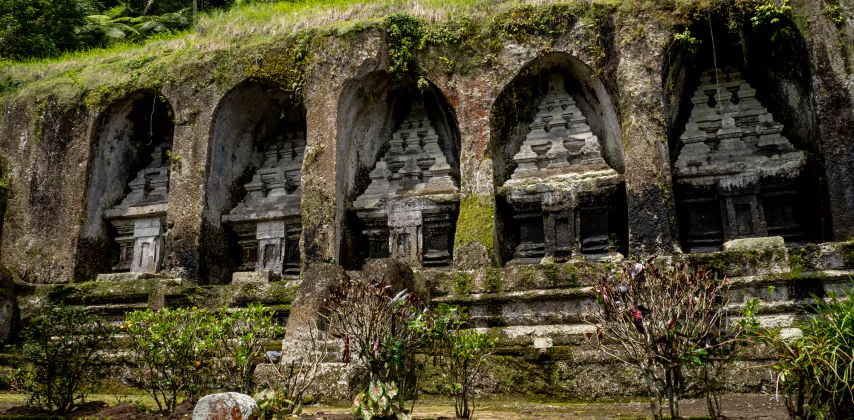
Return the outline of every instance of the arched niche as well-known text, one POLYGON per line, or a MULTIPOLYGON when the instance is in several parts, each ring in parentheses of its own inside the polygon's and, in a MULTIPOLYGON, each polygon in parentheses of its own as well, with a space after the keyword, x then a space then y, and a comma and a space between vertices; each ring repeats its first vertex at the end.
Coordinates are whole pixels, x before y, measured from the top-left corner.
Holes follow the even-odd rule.
POLYGON ((165 255, 164 233, 168 202, 170 164, 169 153, 172 147, 174 127, 174 116, 171 105, 164 97, 152 91, 138 91, 108 107, 97 119, 93 132, 85 213, 78 246, 78 259, 75 277, 79 280, 91 280, 98 274, 129 272, 136 273, 156 273, 162 268, 165 255))
POLYGON ((388 257, 400 259, 413 266, 447 266, 452 260, 452 245, 459 204, 459 164, 460 136, 454 112, 440 90, 426 79, 405 78, 396 84, 387 72, 375 72, 345 85, 338 107, 338 195, 336 217, 340 227, 339 242, 339 261, 347 267, 359 267, 366 259, 388 257))
POLYGON ((524 67, 520 72, 500 93, 490 112, 491 135, 489 153, 494 163, 494 182, 496 186, 496 235, 499 245, 499 258, 502 263, 525 264, 561 261, 580 256, 596 259, 627 253, 627 224, 623 152, 620 124, 609 94, 602 83, 584 63, 566 53, 553 53, 538 58, 524 67))
POLYGON ((674 42, 665 56, 665 122, 667 128, 682 249, 686 252, 712 252, 720 250, 725 241, 748 237, 782 236, 788 246, 801 246, 821 239, 822 223, 827 211, 817 146, 817 121, 810 98, 809 73, 804 41, 791 22, 781 18, 788 31, 776 42, 770 42, 770 29, 748 27, 738 32, 731 31, 721 16, 712 16, 710 20, 698 21, 687 30, 700 42, 689 45, 674 42))
POLYGON ((300 270, 299 240, 301 231, 300 205, 301 199, 301 176, 306 130, 305 109, 288 93, 272 85, 248 81, 238 85, 225 95, 213 114, 205 207, 201 276, 213 284, 226 284, 241 276, 245 280, 262 278, 268 280, 284 275, 298 275, 300 270))

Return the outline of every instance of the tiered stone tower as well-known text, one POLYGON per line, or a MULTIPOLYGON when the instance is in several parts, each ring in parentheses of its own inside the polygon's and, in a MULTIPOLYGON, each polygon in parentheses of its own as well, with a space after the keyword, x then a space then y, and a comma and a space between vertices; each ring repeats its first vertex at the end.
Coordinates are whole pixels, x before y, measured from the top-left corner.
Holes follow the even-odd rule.
POLYGON ((116 240, 120 247, 119 262, 112 270, 121 272, 126 271, 137 273, 155 273, 160 270, 163 257, 163 239, 165 219, 168 208, 168 194, 170 163, 166 153, 172 146, 168 142, 156 146, 152 154, 152 162, 137 175, 128 185, 132 191, 117 206, 105 212, 105 216, 118 232, 116 240))
MULTIPOLYGON (((301 185, 302 166, 306 142, 304 131, 277 136, 275 140, 265 144, 265 159, 263 165, 254 173, 251 181, 245 185, 247 193, 244 199, 228 214, 222 216, 223 223, 230 224, 239 236, 239 242, 243 250, 243 264, 240 270, 269 274, 298 274, 300 270, 299 242, 301 231, 300 207, 302 190, 301 185)), ((234 273, 236 279, 245 273, 234 273)))
POLYGON ((451 176, 451 168, 439 143, 439 139, 422 104, 415 104, 410 114, 391 138, 389 150, 376 164, 370 175, 372 181, 364 193, 355 200, 353 207, 366 226, 364 233, 368 236, 370 245, 369 254, 371 258, 392 257, 415 267, 449 265, 451 260, 451 245, 460 196, 456 182, 451 176))
POLYGON ((783 125, 774 121, 772 116, 755 97, 756 92, 733 67, 716 71, 711 70, 701 75, 701 82, 692 99, 693 110, 681 140, 683 146, 674 166, 675 183, 691 190, 681 201, 684 215, 683 242, 689 252, 706 252, 717 251, 723 241, 744 237, 781 236, 787 239, 800 238, 801 230, 796 220, 793 203, 798 194, 791 182, 802 173, 805 162, 804 152, 796 149, 782 134, 783 125))
POLYGON ((513 209, 518 238, 513 263, 534 264, 544 261, 560 261, 576 255, 604 256, 611 250, 610 231, 608 224, 609 201, 623 178, 603 160, 599 139, 592 133, 585 117, 565 89, 563 75, 556 73, 549 75, 548 92, 543 98, 531 128, 514 159, 518 166, 503 187, 508 202, 513 209))

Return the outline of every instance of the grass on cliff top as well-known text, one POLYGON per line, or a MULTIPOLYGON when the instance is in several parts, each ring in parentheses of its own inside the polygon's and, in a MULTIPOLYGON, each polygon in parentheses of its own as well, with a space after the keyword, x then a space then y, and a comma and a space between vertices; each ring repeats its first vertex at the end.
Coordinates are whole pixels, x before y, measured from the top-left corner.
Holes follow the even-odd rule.
POLYGON ((628 0, 388 0, 296 0, 265 3, 255 3, 202 14, 193 30, 157 36, 141 44, 120 44, 107 48, 70 52, 55 58, 31 60, 18 62, 0 59, 0 78, 17 76, 26 79, 39 79, 49 73, 69 70, 82 64, 95 64, 109 60, 150 56, 188 48, 194 48, 208 51, 226 49, 231 45, 240 43, 244 36, 269 37, 284 36, 304 29, 322 27, 346 21, 362 21, 381 18, 394 13, 406 13, 430 23, 444 21, 456 16, 467 16, 473 19, 484 18, 501 11, 520 6, 561 3, 587 4, 596 3, 618 4, 628 0))

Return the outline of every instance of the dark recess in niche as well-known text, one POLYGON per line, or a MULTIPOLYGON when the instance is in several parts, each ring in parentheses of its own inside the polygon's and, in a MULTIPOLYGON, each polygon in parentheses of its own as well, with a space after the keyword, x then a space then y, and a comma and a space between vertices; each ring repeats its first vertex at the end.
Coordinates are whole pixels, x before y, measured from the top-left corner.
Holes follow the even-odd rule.
MULTIPOLYGON (((619 122, 607 91, 601 82, 592 77, 592 71, 580 61, 564 53, 554 53, 537 59, 526 67, 506 86, 498 97, 490 113, 491 136, 488 152, 494 163, 493 179, 498 191, 496 195, 496 253, 501 265, 513 260, 517 245, 522 241, 519 221, 514 219, 514 212, 500 188, 509 180, 517 166, 514 157, 531 129, 538 107, 548 90, 549 75, 557 73, 563 76, 564 87, 586 119, 591 131, 598 137, 602 155, 609 166, 622 174, 624 170, 622 143, 619 122)), ((628 224, 627 220, 625 187, 621 184, 614 193, 594 206, 608 210, 606 234, 611 244, 610 249, 628 255, 628 224)), ((581 225, 594 220, 593 214, 581 208, 581 225)), ((560 237, 566 221, 558 219, 556 242, 567 241, 560 237)), ((590 233, 593 226, 578 226, 584 234, 590 233)), ((532 221, 531 227, 539 229, 544 222, 532 221)))
MULTIPOLYGON (((693 52, 674 41, 664 59, 665 118, 671 161, 675 163, 682 147, 680 137, 685 131, 692 109, 691 99, 700 83, 700 76, 704 71, 731 67, 741 72, 741 77, 756 90, 756 98, 784 128, 782 133, 795 148, 804 151, 806 163, 800 176, 788 183, 798 191, 800 198, 788 201, 793 204, 791 211, 800 226, 799 233, 787 228, 780 217, 782 211, 775 190, 779 190, 776 180, 770 180, 760 196, 766 204, 763 211, 771 236, 781 235, 795 244, 830 240, 829 210, 827 203, 827 190, 819 147, 815 144, 818 138, 818 123, 810 96, 810 70, 805 42, 793 23, 784 18, 780 20, 792 31, 789 37, 778 33, 776 41, 771 41, 772 29, 764 27, 755 28, 747 21, 741 30, 734 32, 729 30, 726 20, 718 15, 712 15, 710 24, 708 20, 697 21, 688 28, 692 36, 700 41, 693 52)), ((718 202, 717 192, 675 184, 674 189, 679 220, 681 242, 686 251, 692 246, 688 243, 697 240, 699 232, 705 239, 700 240, 708 251, 718 247, 724 242, 721 214, 714 214, 714 207, 718 202)), ((726 81, 726 74, 720 70, 719 77, 726 81)), ((734 97, 733 103, 739 102, 742 98, 734 97)))
POLYGON ((119 261, 120 247, 116 240, 118 232, 104 217, 104 211, 117 205, 131 192, 129 184, 139 172, 153 162, 152 154, 158 145, 165 143, 171 147, 174 130, 174 115, 171 106, 165 98, 151 90, 134 93, 110 106, 97 120, 93 133, 89 171, 87 177, 87 197, 84 224, 78 244, 77 261, 75 265, 75 281, 94 280, 98 274, 110 273, 119 261))
MULTIPOLYGON (((267 146, 276 143, 282 137, 306 132, 305 107, 296 103, 291 95, 272 84, 247 81, 236 86, 223 97, 214 113, 211 131, 211 153, 208 165, 208 178, 206 190, 206 204, 200 253, 199 277, 204 284, 229 284, 236 271, 254 271, 255 267, 245 262, 257 259, 257 246, 244 248, 240 243, 249 241, 247 233, 242 239, 231 223, 223 223, 223 215, 227 215, 247 197, 246 184, 253 180, 253 176, 265 163, 267 146)), ((287 241, 288 251, 285 257, 299 265, 299 240, 287 241)))
MULTIPOLYGON (((349 269, 358 269, 370 258, 371 246, 367 236, 363 232, 365 224, 351 207, 353 203, 366 189, 371 182, 370 173, 374 168, 379 158, 389 150, 391 137, 411 111, 414 103, 423 102, 428 117, 439 138, 439 143, 451 168, 451 177, 459 183, 460 137, 455 114, 447 100, 438 88, 429 81, 419 89, 417 77, 404 77, 398 84, 393 83, 390 75, 385 72, 374 72, 346 87, 339 103, 339 154, 338 165, 339 187, 344 186, 339 199, 343 206, 337 212, 341 230, 338 258, 340 264, 349 269)), ((449 244, 453 242, 453 226, 449 244)), ((456 212, 451 219, 456 221, 456 212)), ((388 255, 387 250, 380 254, 388 255)))

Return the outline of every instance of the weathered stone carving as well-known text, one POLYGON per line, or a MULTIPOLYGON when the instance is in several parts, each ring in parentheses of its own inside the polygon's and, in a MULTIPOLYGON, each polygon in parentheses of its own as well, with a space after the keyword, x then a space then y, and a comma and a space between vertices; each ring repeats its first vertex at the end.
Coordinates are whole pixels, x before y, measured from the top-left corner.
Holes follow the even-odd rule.
POLYGON ((701 82, 692 99, 693 107, 691 116, 681 137, 682 147, 674 166, 676 184, 688 188, 681 201, 683 209, 683 241, 688 252, 705 252, 718 251, 722 242, 737 238, 771 236, 777 235, 792 239, 800 237, 801 229, 796 220, 793 202, 798 193, 792 183, 800 175, 805 163, 804 153, 796 148, 782 135, 783 125, 774 121, 772 116, 755 97, 756 92, 735 69, 725 68, 716 73, 713 69, 701 75, 701 82))
POLYGON ((456 182, 451 176, 451 168, 439 143, 439 137, 435 131, 422 104, 416 104, 409 115, 391 138, 389 150, 376 164, 370 175, 372 181, 363 194, 352 204, 359 218, 363 220, 366 227, 363 232, 369 239, 369 257, 374 258, 393 258, 415 267, 449 265, 451 260, 451 246, 460 197, 456 182))
POLYGON ((170 143, 163 143, 156 146, 151 156, 153 161, 138 173, 128 185, 132 191, 117 206, 105 212, 105 216, 118 232, 116 240, 120 247, 119 262, 112 270, 144 273, 155 273, 160 270, 163 257, 163 239, 165 219, 168 208, 168 193, 170 162, 165 152, 172 147, 170 143))
POLYGON ((518 166, 503 187, 506 198, 512 209, 518 237, 513 263, 526 264, 565 260, 572 256, 584 254, 596 257, 607 255, 612 247, 608 217, 611 199, 623 177, 604 162, 598 138, 592 133, 585 117, 565 89, 563 75, 556 73, 549 75, 548 92, 543 98, 531 128, 514 159, 518 166))
POLYGON ((300 268, 299 242, 301 231, 300 207, 302 190, 301 185, 302 166, 306 142, 304 131, 277 136, 275 140, 265 144, 265 159, 262 166, 254 173, 251 181, 244 185, 247 193, 244 199, 228 214, 222 216, 223 223, 230 224, 239 237, 239 243, 243 249, 243 264, 240 270, 255 271, 265 271, 277 274, 299 274, 300 268))

